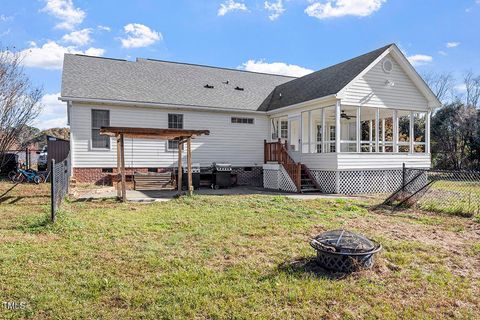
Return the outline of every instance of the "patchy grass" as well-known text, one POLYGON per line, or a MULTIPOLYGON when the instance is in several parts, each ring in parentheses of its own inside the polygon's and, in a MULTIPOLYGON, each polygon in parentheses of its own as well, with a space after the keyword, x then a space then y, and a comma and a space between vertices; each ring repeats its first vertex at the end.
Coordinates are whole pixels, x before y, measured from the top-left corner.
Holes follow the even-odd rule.
MULTIPOLYGON (((357 200, 327 199, 300 201, 278 196, 197 196, 152 204, 119 204, 111 200, 88 202, 71 201, 64 205, 55 224, 48 223, 48 186, 21 185, 11 191, 5 201, 1 200, 0 239, 0 301, 26 302, 26 309, 14 310, 0 309, 0 317, 41 319, 60 318, 99 318, 114 319, 135 318, 164 319, 179 318, 237 319, 306 318, 316 319, 359 318, 475 318, 480 312, 480 263, 478 257, 479 225, 468 219, 445 216, 426 217, 413 213, 395 215, 369 212, 369 203, 357 200), (363 233, 384 244, 384 251, 377 255, 374 269, 350 275, 341 275, 327 272, 316 266, 313 251, 308 244, 308 239, 322 230, 346 228, 363 233)), ((12 185, 0 183, 0 194, 12 185)))
POLYGON ((480 215, 480 182, 447 181, 435 181, 426 194, 419 200, 418 207, 423 210, 454 215, 464 217, 472 217, 480 215))

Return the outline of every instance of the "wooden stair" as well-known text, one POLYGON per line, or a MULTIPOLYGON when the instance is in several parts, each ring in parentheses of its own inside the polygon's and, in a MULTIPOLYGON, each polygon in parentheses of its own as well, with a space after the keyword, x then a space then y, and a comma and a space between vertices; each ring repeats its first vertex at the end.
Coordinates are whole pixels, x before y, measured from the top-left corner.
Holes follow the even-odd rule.
POLYGON ((321 188, 308 168, 308 167, 303 164, 295 162, 289 154, 286 145, 283 145, 280 140, 277 142, 267 142, 265 139, 264 144, 264 162, 276 162, 282 165, 294 183, 299 193, 314 192, 321 192, 321 188))
POLYGON ((302 164, 301 167, 301 177, 300 192, 303 193, 311 193, 315 192, 317 193, 321 192, 321 189, 319 185, 313 176, 310 171, 306 166, 302 164))

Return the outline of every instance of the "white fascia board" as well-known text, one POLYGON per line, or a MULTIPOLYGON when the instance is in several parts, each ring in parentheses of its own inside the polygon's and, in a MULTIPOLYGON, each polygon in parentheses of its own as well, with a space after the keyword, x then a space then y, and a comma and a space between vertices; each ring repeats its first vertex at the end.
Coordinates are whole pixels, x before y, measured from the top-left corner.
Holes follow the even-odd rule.
POLYGON ((129 101, 115 100, 95 99, 87 98, 65 97, 59 97, 58 100, 66 102, 75 102, 81 104, 92 104, 114 106, 142 107, 159 108, 164 108, 178 110, 190 110, 205 111, 218 112, 241 113, 250 114, 265 115, 266 117, 266 112, 262 111, 250 110, 242 110, 230 108, 222 108, 203 106, 182 105, 162 103, 153 103, 143 102, 129 101))
POLYGON ((350 103, 344 104, 342 102, 342 106, 349 107, 366 107, 382 109, 389 110, 400 110, 415 111, 419 111, 423 112, 431 110, 429 109, 431 108, 414 107, 416 106, 408 107, 403 107, 401 108, 397 107, 381 106, 373 104, 363 104, 359 105, 351 104, 350 103))
POLYGON ((330 102, 334 104, 335 104, 337 100, 337 96, 334 94, 331 95, 327 96, 307 101, 284 107, 274 110, 270 111, 267 111, 267 115, 268 115, 272 116, 287 113, 285 112, 290 113, 295 110, 303 108, 307 108, 319 103, 325 103, 330 102))

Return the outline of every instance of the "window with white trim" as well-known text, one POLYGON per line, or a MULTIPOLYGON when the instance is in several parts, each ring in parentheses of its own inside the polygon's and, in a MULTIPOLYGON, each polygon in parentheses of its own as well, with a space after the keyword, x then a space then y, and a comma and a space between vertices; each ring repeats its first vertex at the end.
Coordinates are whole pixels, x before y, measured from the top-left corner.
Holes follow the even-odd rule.
POLYGON ((285 139, 289 138, 288 137, 288 120, 281 120, 280 123, 280 138, 285 139))
MULTIPOLYGON (((168 114, 168 128, 171 129, 183 129, 183 114, 168 114)), ((178 148, 178 141, 172 140, 168 140, 168 150, 177 150, 178 148)))
POLYGON ((254 118, 245 118, 235 117, 231 117, 231 123, 240 124, 254 124, 254 118))
POLYGON ((101 127, 107 127, 110 125, 110 121, 109 110, 99 110, 91 109, 91 117, 92 121, 91 126, 91 147, 95 149, 110 149, 110 137, 100 134, 101 127))

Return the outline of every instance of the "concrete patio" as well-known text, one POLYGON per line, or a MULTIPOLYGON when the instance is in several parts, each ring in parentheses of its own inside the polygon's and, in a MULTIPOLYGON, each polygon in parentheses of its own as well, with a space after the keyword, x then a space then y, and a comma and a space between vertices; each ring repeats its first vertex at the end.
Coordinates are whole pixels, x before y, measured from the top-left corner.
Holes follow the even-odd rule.
MULTIPOLYGON (((253 187, 240 186, 227 189, 222 189, 216 190, 208 188, 202 188, 194 191, 194 194, 199 195, 212 195, 217 196, 240 195, 271 195, 269 196, 280 195, 295 199, 300 199, 304 200, 322 198, 351 198, 351 197, 332 194, 311 193, 301 194, 284 192, 276 190, 271 190, 258 187, 253 187)), ((127 200, 133 202, 153 202, 168 201, 174 198, 177 194, 177 190, 155 190, 149 191, 127 190, 127 200)), ((106 190, 97 190, 90 192, 86 192, 76 197, 80 200, 103 199, 116 197, 116 191, 111 188, 107 188, 106 190)))

